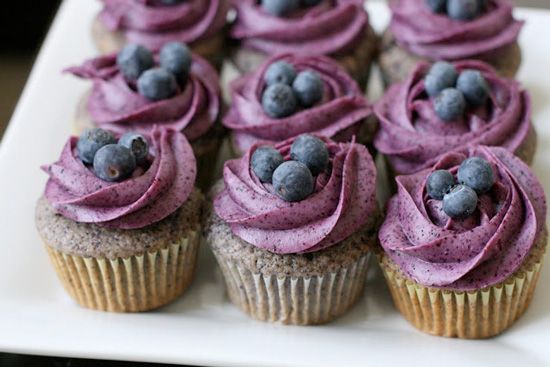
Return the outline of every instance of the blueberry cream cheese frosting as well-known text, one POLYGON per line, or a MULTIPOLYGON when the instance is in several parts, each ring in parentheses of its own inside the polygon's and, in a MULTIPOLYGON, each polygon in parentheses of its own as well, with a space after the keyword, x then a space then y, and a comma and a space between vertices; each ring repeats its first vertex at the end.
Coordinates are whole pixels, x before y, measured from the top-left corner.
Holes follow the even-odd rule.
POLYGON ((364 279, 367 256, 374 243, 379 215, 375 195, 376 170, 367 148, 354 142, 338 143, 326 138, 305 134, 274 145, 253 145, 244 157, 226 162, 223 181, 214 187, 212 208, 207 216, 205 228, 207 241, 212 248, 224 275, 231 300, 254 318, 291 324, 315 324, 329 321, 346 311, 360 295, 364 279), (268 287, 261 299, 255 299, 258 276, 268 287), (291 298, 282 298, 279 294, 286 294, 293 288, 291 298), (338 286, 330 287, 331 279, 336 279, 338 286))
POLYGON ((391 86, 373 108, 380 127, 374 141, 375 148, 386 156, 392 170, 397 174, 406 174, 421 170, 434 164, 440 155, 452 150, 475 144, 479 144, 503 147, 515 154, 528 164, 532 162, 536 145, 536 134, 531 121, 531 103, 529 95, 516 81, 499 77, 489 65, 473 60, 467 60, 454 63, 438 62, 434 64, 420 63, 405 82, 391 86))
POLYGON ((77 132, 94 127, 104 127, 121 133, 129 130, 147 133, 156 125, 183 132, 192 145, 198 159, 200 182, 205 181, 208 173, 203 161, 213 161, 217 155, 223 136, 218 120, 221 113, 220 88, 217 73, 204 59, 192 53, 185 44, 174 42, 164 45, 157 54, 142 46, 135 44, 126 45, 119 53, 87 60, 83 65, 66 69, 70 73, 93 82, 91 91, 85 95, 79 107, 75 121, 77 132))
POLYGON ((324 56, 300 56, 285 54, 270 58, 256 71, 233 81, 230 88, 232 101, 231 107, 222 122, 231 132, 231 144, 235 155, 242 155, 255 143, 273 143, 285 140, 303 133, 312 133, 325 136, 341 141, 349 141, 354 134, 361 143, 370 143, 376 125, 367 119, 371 114, 371 107, 356 83, 336 62, 324 56))
POLYGON ((239 43, 238 47, 232 51, 232 60, 241 72, 246 73, 253 71, 269 56, 279 53, 292 53, 296 55, 307 56, 324 55, 334 57, 364 88, 369 74, 369 66, 377 51, 377 38, 369 24, 369 20, 362 0, 261 0, 235 0, 233 4, 237 13, 237 18, 231 30, 231 37, 239 43))
POLYGON ((70 137, 57 162, 42 167, 49 177, 44 193, 36 207, 36 225, 64 287, 81 306, 107 311, 130 312, 149 310, 169 302, 181 294, 191 281, 198 245, 198 234, 200 230, 201 194, 195 187, 196 165, 191 147, 183 134, 170 129, 156 128, 146 135, 130 132, 120 135, 104 129, 95 128, 86 131, 79 137, 70 137), (168 263, 168 257, 177 256, 168 263))
POLYGON ((129 43, 136 43, 152 49, 159 50, 165 43, 177 41, 189 44, 194 51, 207 59, 215 65, 220 64, 223 57, 224 39, 223 29, 226 24, 226 19, 229 8, 229 1, 225 0, 102 0, 103 7, 93 26, 93 36, 99 50, 104 53, 111 53, 119 50, 129 43))
POLYGON ((512 14, 513 6, 508 0, 399 0, 390 3, 392 14, 390 25, 383 37, 380 64, 387 83, 404 80, 417 62, 423 60, 427 61, 477 59, 491 64, 503 76, 512 77, 517 73, 521 60, 521 53, 517 40, 524 22, 515 19, 512 14))
POLYGON ((504 148, 497 147, 475 146, 448 153, 439 158, 434 166, 413 174, 396 177, 398 192, 388 203, 386 217, 378 235, 383 249, 380 260, 397 307, 415 327, 432 334, 465 338, 482 338, 498 334, 510 326, 527 308, 533 293, 547 242, 546 217, 546 198, 541 184, 527 165, 504 148), (451 308, 465 316, 456 320, 451 308), (510 304, 518 305, 513 310, 508 309, 510 304), (498 313, 510 315, 500 319, 498 313))

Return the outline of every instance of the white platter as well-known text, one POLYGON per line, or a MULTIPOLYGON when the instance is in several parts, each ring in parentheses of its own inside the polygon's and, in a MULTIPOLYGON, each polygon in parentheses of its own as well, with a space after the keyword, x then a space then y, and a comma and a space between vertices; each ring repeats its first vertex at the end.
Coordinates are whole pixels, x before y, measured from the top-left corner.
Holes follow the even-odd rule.
MULTIPOLYGON (((533 304, 525 316, 510 330, 500 337, 487 341, 464 341, 430 337, 414 330, 394 309, 382 279, 375 273, 368 283, 365 298, 344 317, 326 326, 310 327, 288 327, 252 321, 230 304, 226 298, 215 263, 206 250, 201 254, 197 277, 191 288, 180 300, 156 312, 141 314, 112 314, 90 311, 77 307, 65 294, 57 280, 35 230, 33 217, 35 201, 41 194, 47 176, 38 169, 40 165, 56 159, 70 131, 70 121, 79 97, 89 85, 59 72, 63 67, 79 63, 94 54, 89 32, 91 21, 99 6, 98 1, 66 0, 63 5, 44 45, 1 146, 0 155, 0 351, 34 354, 219 366, 368 366, 394 365, 497 366, 545 366, 550 364, 550 269, 544 269, 533 304)), ((520 37, 525 59, 518 77, 533 94, 534 119, 540 136, 535 169, 550 194, 550 158, 550 122, 550 45, 548 39, 550 12, 518 9, 517 16, 528 21, 520 37)), ((389 17, 385 4, 373 2, 369 6, 371 20, 377 30, 382 30, 389 17)))

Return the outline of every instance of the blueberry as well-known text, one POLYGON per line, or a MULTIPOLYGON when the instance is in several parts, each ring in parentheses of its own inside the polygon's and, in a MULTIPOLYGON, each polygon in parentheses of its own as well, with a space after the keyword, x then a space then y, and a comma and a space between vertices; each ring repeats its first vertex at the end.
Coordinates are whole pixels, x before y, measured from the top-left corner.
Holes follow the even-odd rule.
POLYGON ((251 160, 251 166, 253 171, 262 183, 263 182, 271 183, 273 174, 276 168, 284 162, 284 158, 278 150, 272 147, 268 146, 261 146, 256 149, 253 154, 251 160))
POLYGON ((443 211, 450 217, 454 219, 462 219, 471 215, 476 210, 478 197, 475 191, 471 188, 465 185, 457 185, 452 188, 450 192, 444 195, 443 200, 443 211))
POLYGON ((458 90, 454 88, 447 88, 442 91, 434 100, 434 108, 437 115, 441 120, 446 121, 452 121, 456 120, 463 115, 465 110, 466 104, 465 99, 462 93, 458 90))
POLYGON ((449 17, 453 19, 466 21, 467 20, 471 20, 477 17, 480 13, 480 7, 479 0, 447 0, 447 13, 449 17))
POLYGON ((265 112, 270 116, 276 118, 281 118, 286 117, 294 113, 297 107, 297 101, 293 89, 287 85, 278 83, 267 87, 262 96, 262 105, 265 112))
POLYGON ((425 78, 424 83, 426 91, 429 96, 433 97, 440 93, 443 89, 454 87, 458 77, 458 74, 455 67, 451 63, 440 61, 433 64, 430 69, 425 78))
POLYGON ((131 176, 131 175, 136 167, 136 160, 130 149, 118 144, 110 144, 104 146, 98 150, 94 158, 93 164, 94 172, 100 179, 111 182, 120 181, 131 176))
POLYGON ((118 144, 119 144, 131 150, 137 162, 143 162, 147 157, 149 152, 149 148, 147 140, 143 135, 133 132, 127 132, 119 138, 118 144))
POLYGON ((447 0, 426 0, 426 3, 432 12, 437 13, 443 13, 445 12, 447 0))
POLYGON ((298 74, 292 85, 297 98, 300 104, 304 107, 308 107, 312 106, 316 103, 322 98, 323 94, 323 81, 318 73, 310 70, 306 70, 298 74))
POLYGON ((299 8, 299 0, 261 0, 261 4, 263 9, 268 13, 275 16, 283 16, 288 14, 295 10, 299 8))
POLYGON ((314 6, 319 4, 322 0, 302 0, 303 5, 306 6, 314 6))
POLYGON ((116 140, 114 136, 109 132, 100 128, 92 128, 84 131, 80 136, 77 143, 77 150, 79 158, 86 164, 92 164, 96 153, 100 148, 106 145, 111 144, 115 144, 116 140))
POLYGON ((282 84, 292 85, 292 83, 296 77, 296 72, 294 67, 290 64, 284 61, 278 61, 271 64, 267 69, 264 76, 264 80, 268 86, 278 83, 284 83, 282 84))
POLYGON ((170 6, 175 5, 176 5, 180 4, 184 2, 184 0, 160 0, 161 4, 170 6))
POLYGON ((495 177, 493 169, 489 162, 482 158, 478 157, 472 157, 463 161, 458 170, 457 178, 460 183, 468 186, 474 190, 479 194, 489 191, 495 182, 495 177))
POLYGON ((486 80, 479 70, 465 70, 459 75, 457 82, 457 89, 461 91, 465 98, 468 103, 475 106, 479 106, 484 105, 489 95, 489 86, 486 80))
POLYGON ((427 181, 426 188, 428 195, 432 198, 438 200, 442 200, 444 196, 455 184, 455 178, 449 171, 445 170, 437 170, 430 174, 427 181))
POLYGON ((160 66, 173 74, 182 86, 187 80, 191 68, 192 60, 192 54, 189 48, 184 44, 180 42, 171 42, 164 45, 161 50, 159 56, 160 62, 160 66))
POLYGON ((272 181, 276 193, 282 200, 293 202, 300 201, 304 199, 314 191, 314 179, 310 171, 305 164, 295 161, 286 161, 277 167, 273 174, 272 181))
POLYGON ((315 176, 324 171, 327 167, 329 163, 329 153, 325 143, 320 139, 314 136, 308 134, 304 134, 297 137, 291 145, 290 155, 293 160, 298 161, 306 165, 314 176, 315 176))
POLYGON ((170 98, 177 92, 177 83, 173 74, 162 68, 155 68, 145 71, 139 78, 137 84, 139 93, 149 99, 155 101, 170 98))
POLYGON ((150 69, 154 64, 153 56, 151 52, 143 46, 135 44, 129 44, 120 51, 117 56, 117 64, 119 69, 127 80, 130 81, 135 82, 145 70, 150 69))

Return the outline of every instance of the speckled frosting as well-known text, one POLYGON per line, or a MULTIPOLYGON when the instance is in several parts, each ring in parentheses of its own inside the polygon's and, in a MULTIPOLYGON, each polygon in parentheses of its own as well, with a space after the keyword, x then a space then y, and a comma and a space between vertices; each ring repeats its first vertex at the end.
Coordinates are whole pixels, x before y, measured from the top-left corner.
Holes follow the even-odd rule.
MULTIPOLYGON (((377 206, 375 195, 376 170, 370 154, 364 146, 354 143, 339 143, 323 138, 327 145, 331 160, 331 172, 318 175, 314 193, 300 202, 286 202, 275 195, 271 184, 262 184, 250 168, 251 157, 257 146, 253 146, 244 157, 226 162, 224 169, 224 190, 215 198, 214 207, 216 214, 228 223, 234 235, 259 248, 280 254, 301 253, 318 251, 333 245, 345 239, 363 226, 376 211, 377 206)), ((292 138, 275 146, 288 160, 292 138)))
POLYGON ((470 21, 461 21, 452 19, 445 14, 434 14, 427 5, 425 0, 399 0, 390 3, 392 14, 390 29, 398 44, 412 53, 433 60, 454 60, 465 59, 492 53, 516 42, 523 23, 514 19, 512 13, 513 6, 506 0, 488 0, 488 9, 482 16, 470 21))
POLYGON ((152 49, 159 49, 168 41, 178 41, 186 43, 191 43, 211 37, 224 27, 229 6, 229 0, 187 0, 178 5, 168 6, 161 5, 159 1, 153 0, 102 0, 104 6, 99 16, 102 23, 110 30, 122 32, 129 43, 137 43, 152 49))
POLYGON ((327 55, 347 53, 353 49, 365 34, 368 24, 368 17, 363 7, 364 0, 324 0, 315 6, 300 9, 286 17, 276 17, 265 12, 256 0, 234 0, 233 3, 238 15, 236 22, 231 30, 231 37, 241 41, 241 46, 259 51, 265 54, 272 54, 286 52, 302 55, 327 55))
POLYGON ((412 175, 397 177, 398 192, 389 202, 385 221, 379 232, 380 242, 386 253, 408 277, 423 285, 462 291, 477 290, 501 282, 514 273, 543 234, 546 215, 546 200, 542 186, 528 166, 505 149, 497 147, 477 146, 449 153, 441 157, 435 166, 412 175), (426 193, 426 181, 430 173, 437 169, 446 169, 455 174, 462 160, 473 156, 481 157, 490 162, 496 175, 496 183, 488 193, 480 195, 477 211, 465 220, 451 220, 442 210, 442 201, 430 199, 426 193))
POLYGON ((223 124, 233 131, 233 143, 241 152, 245 152, 256 142, 275 142, 285 140, 303 133, 314 133, 344 141, 348 141, 352 135, 357 134, 359 129, 371 112, 370 106, 357 84, 335 61, 323 56, 309 57, 302 57, 286 54, 269 58, 256 72, 244 76, 234 81, 231 85, 232 106, 224 119, 223 124), (315 70, 321 77, 324 84, 324 95, 321 101, 311 108, 300 110, 288 117, 279 119, 272 118, 264 112, 261 101, 262 92, 265 88, 264 75, 267 69, 272 63, 283 60, 294 66, 298 72, 304 70, 315 70))
POLYGON ((116 63, 116 55, 109 55, 88 60, 83 65, 69 68, 65 70, 79 77, 93 81, 93 86, 87 102, 87 109, 91 118, 98 126, 121 132, 126 130, 149 131, 156 125, 183 132, 190 141, 194 141, 206 133, 217 120, 220 113, 220 90, 218 76, 216 72, 207 61, 198 56, 194 55, 190 74, 183 90, 178 90, 177 94, 171 98, 158 101, 151 101, 138 93, 136 89, 125 80, 116 63))
POLYGON ((388 158, 397 173, 412 173, 435 164, 438 156, 451 150, 474 144, 478 144, 503 147, 515 153, 532 131, 531 116, 531 103, 528 93, 520 88, 519 82, 499 77, 491 67, 479 61, 463 61, 455 63, 457 70, 474 69, 481 71, 490 86, 490 98, 486 105, 475 109, 468 108, 464 118, 457 121, 445 122, 439 119, 435 112, 432 101, 427 95, 424 85, 424 77, 431 65, 427 63, 419 63, 406 82, 393 85, 377 103, 374 107, 374 111, 379 121, 380 128, 374 142, 376 148, 388 158))
POLYGON ((66 144, 58 161, 42 168, 49 176, 44 195, 52 207, 63 216, 77 222, 92 223, 108 227, 126 229, 141 228, 159 221, 176 211, 188 198, 193 189, 196 175, 196 162, 190 145, 181 133, 168 129, 154 129, 148 137, 151 156, 149 167, 130 178, 120 182, 106 182, 97 177, 91 169, 83 164, 76 151, 77 137, 71 137, 66 144))

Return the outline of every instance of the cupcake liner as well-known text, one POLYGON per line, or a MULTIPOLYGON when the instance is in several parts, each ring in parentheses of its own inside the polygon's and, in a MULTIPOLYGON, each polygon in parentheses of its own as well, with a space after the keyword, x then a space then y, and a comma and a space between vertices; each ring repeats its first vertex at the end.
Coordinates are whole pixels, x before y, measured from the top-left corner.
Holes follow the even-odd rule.
POLYGON ((192 231, 179 243, 171 244, 161 249, 140 255, 115 259, 83 257, 64 253, 46 244, 46 248, 58 276, 64 287, 73 299, 82 306, 87 308, 104 311, 119 312, 137 312, 155 309, 172 301, 181 295, 191 282, 193 277, 200 240, 199 231, 192 231))
POLYGON ((317 276, 297 276, 265 274, 249 269, 242 263, 223 258, 220 254, 215 254, 225 279, 226 286, 229 297, 232 302, 252 317, 261 321, 278 322, 283 324, 302 325, 318 324, 327 322, 346 312, 358 299, 364 289, 369 254, 365 254, 359 257, 347 267, 342 267, 337 271, 317 276))
POLYGON ((433 335, 469 339, 488 338, 499 334, 511 326, 527 309, 532 298, 540 272, 543 255, 530 266, 520 270, 503 282, 477 291, 464 292, 425 287, 407 278, 399 271, 394 268, 390 259, 381 254, 380 264, 396 306, 401 313, 413 326, 422 331, 433 335))

